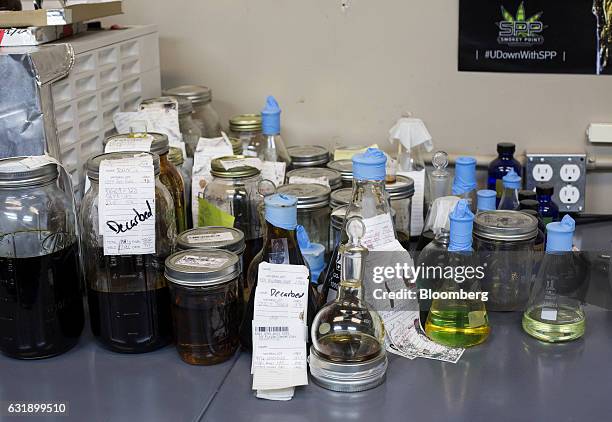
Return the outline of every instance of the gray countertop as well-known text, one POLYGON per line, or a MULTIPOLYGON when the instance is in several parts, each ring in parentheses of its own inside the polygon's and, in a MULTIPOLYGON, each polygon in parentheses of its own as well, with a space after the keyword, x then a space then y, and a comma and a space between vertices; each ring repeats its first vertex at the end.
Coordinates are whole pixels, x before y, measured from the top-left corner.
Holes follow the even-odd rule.
POLYGON ((352 394, 330 392, 312 384, 299 388, 290 402, 273 402, 256 399, 251 391, 250 354, 243 353, 223 364, 207 367, 190 366, 182 362, 172 346, 144 355, 124 355, 110 352, 97 345, 88 330, 74 349, 58 357, 37 361, 21 361, 0 356, 0 403, 4 409, 10 402, 66 403, 68 407, 68 415, 24 418, 7 417, 5 409, 0 411, 0 421, 26 420, 87 421, 178 421, 324 421, 421 420, 570 421, 609 420, 612 412, 612 363, 612 313, 601 308, 612 309, 612 290, 607 274, 609 262, 599 251, 611 250, 612 224, 579 226, 578 237, 582 249, 594 251, 588 254, 593 268, 588 294, 587 329, 584 339, 564 344, 543 344, 522 332, 519 313, 490 313, 492 334, 485 344, 467 350, 457 365, 422 359, 411 360, 391 355, 386 382, 374 390, 352 394))

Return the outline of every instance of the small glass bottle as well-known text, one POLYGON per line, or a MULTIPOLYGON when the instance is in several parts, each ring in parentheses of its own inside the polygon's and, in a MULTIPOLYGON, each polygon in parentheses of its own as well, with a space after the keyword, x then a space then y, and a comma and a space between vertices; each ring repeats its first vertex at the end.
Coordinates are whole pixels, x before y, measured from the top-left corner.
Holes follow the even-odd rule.
POLYGON ((558 221, 559 217, 559 209, 557 205, 553 201, 552 197, 554 193, 554 185, 547 183, 543 183, 536 186, 536 191, 537 199, 539 203, 539 212, 542 218, 545 225, 546 225, 554 221, 558 221))
POLYGON ((449 171, 446 169, 448 165, 448 156, 446 152, 442 151, 437 151, 432 158, 432 165, 435 169, 429 174, 430 184, 430 195, 429 199, 431 204, 438 198, 450 195, 451 191, 451 180, 449 171))
POLYGON ((368 251, 360 242, 365 232, 365 228, 359 217, 352 217, 346 225, 348 241, 340 247, 341 265, 341 273, 339 289, 337 298, 318 312, 312 324, 311 331, 312 344, 310 358, 310 371, 314 381, 325 388, 334 391, 350 392, 363 391, 373 388, 384 382, 387 365, 387 360, 384 345, 385 332, 382 320, 376 311, 369 309, 364 299, 362 283, 366 258, 368 251))
POLYGON ((519 210, 520 205, 519 202, 518 192, 521 187, 521 177, 511 169, 503 178, 503 184, 504 188, 502 196, 498 206, 498 210, 519 210))
MULTIPOLYGON (((307 266, 299 247, 296 236, 297 218, 297 197, 283 194, 272 194, 264 198, 266 227, 264 231, 264 242, 263 247, 250 264, 247 275, 247 283, 251 287, 249 299, 240 330, 240 339, 243 349, 252 350, 252 322, 254 314, 254 303, 258 277, 259 264, 263 262, 276 264, 299 265, 307 266)), ((317 308, 317 293, 313 283, 309 282, 308 299, 306 321, 307 326, 311 327, 317 308)))
POLYGON ((539 340, 553 343, 578 339, 584 335, 585 329, 585 315, 582 307, 580 295, 581 288, 587 281, 587 268, 584 264, 572 251, 572 244, 575 227, 575 221, 567 214, 561 222, 549 223, 546 227, 547 232, 546 253, 542 261, 526 310, 523 315, 522 325, 525 332, 539 340))
POLYGON ((497 146, 498 157, 489 164, 488 175, 487 188, 497 192, 497 204, 500 201, 503 193, 503 184, 502 179, 510 170, 514 170, 517 175, 521 176, 522 172, 521 164, 514 158, 516 147, 514 143, 506 142, 499 142, 497 146))
MULTIPOLYGON (((482 299, 478 277, 461 279, 445 278, 438 292, 441 297, 433 299, 425 327, 426 335, 435 342, 452 347, 469 347, 485 342, 490 332, 487 313, 482 299), (472 299, 468 298, 464 299, 452 297, 463 293, 473 295, 477 298, 472 299)), ((475 263, 472 247, 472 228, 474 217, 466 200, 460 200, 450 216, 449 267, 454 268, 475 268, 475 263)))
POLYGON ((485 189, 477 191, 477 212, 488 211, 492 211, 496 209, 496 192, 492 190, 485 189))
POLYGON ((455 166, 455 175, 452 188, 452 194, 459 197, 467 200, 471 210, 476 211, 476 189, 477 185, 476 180, 476 159, 472 157, 458 157, 455 166))

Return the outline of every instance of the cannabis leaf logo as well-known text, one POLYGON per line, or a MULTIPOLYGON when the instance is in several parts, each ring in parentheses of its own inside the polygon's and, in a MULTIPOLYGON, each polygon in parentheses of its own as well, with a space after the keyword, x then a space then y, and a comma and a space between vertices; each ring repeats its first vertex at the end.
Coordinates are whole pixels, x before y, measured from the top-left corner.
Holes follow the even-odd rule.
MULTIPOLYGON (((502 4, 501 9, 502 16, 505 21, 511 22, 532 23, 538 21, 543 14, 543 10, 526 19, 526 14, 525 9, 524 2, 521 2, 516 13, 516 16, 513 16, 502 4)), ((526 37, 530 35, 527 30, 523 31, 519 31, 516 35, 520 37, 526 37)))

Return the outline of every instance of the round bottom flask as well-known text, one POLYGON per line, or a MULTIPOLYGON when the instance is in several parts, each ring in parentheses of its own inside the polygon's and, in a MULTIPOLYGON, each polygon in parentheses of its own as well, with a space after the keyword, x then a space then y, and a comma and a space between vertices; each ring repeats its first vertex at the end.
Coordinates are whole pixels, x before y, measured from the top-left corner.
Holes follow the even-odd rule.
POLYGON ((352 217, 347 224, 348 242, 340 246, 341 262, 341 279, 337 298, 318 312, 313 322, 311 333, 312 343, 309 360, 311 375, 315 383, 326 389, 343 392, 356 392, 371 389, 384 382, 387 366, 387 359, 384 347, 384 326, 377 312, 368 308, 363 298, 362 280, 367 250, 359 243, 366 229, 359 217, 352 217))

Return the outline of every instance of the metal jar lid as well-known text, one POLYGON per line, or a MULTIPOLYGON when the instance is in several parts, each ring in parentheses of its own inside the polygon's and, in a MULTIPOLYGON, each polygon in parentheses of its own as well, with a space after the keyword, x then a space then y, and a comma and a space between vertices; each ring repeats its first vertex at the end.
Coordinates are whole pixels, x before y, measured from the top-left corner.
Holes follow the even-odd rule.
POLYGON ((352 160, 345 159, 347 160, 338 160, 332 161, 327 164, 327 167, 336 171, 340 172, 342 180, 352 182, 353 178, 352 165, 352 160))
POLYGON ((236 132, 260 132, 262 129, 262 120, 260 114, 242 114, 232 117, 229 121, 229 127, 231 131, 236 132))
POLYGON ((234 155, 238 155, 242 154, 243 150, 243 146, 241 140, 237 138, 229 137, 232 148, 232 151, 234 155))
POLYGON ((484 211, 477 214, 474 220, 474 235, 484 239, 504 241, 514 241, 529 240, 536 237, 538 233, 538 220, 533 216, 519 211, 501 210, 484 211))
POLYGON ((297 207, 299 209, 310 209, 321 208, 329 206, 331 189, 326 186, 318 184, 286 184, 277 188, 277 193, 289 194, 298 198, 297 207))
POLYGON ((235 253, 220 249, 200 250, 192 250, 178 252, 168 257, 165 261, 165 277, 169 282, 185 286, 196 287, 209 287, 219 285, 236 279, 240 274, 240 269, 239 258, 235 253))
POLYGON ((30 157, 12 157, 10 158, 0 159, 0 188, 24 187, 41 185, 57 179, 59 172, 57 164, 50 162, 41 166, 32 168, 22 162, 30 157))
POLYGON ((289 171, 286 175, 288 181, 293 176, 297 177, 310 178, 315 179, 324 177, 326 178, 331 189, 332 190, 338 189, 342 185, 342 181, 340 172, 327 168, 313 167, 308 168, 302 168, 296 169, 289 171))
POLYGON ((330 223, 333 228, 338 230, 342 230, 346 217, 347 210, 349 205, 343 205, 336 208, 332 211, 330 219, 330 223))
POLYGON ((314 167, 326 164, 329 160, 329 151, 325 147, 317 145, 306 145, 304 146, 292 146, 287 148, 288 154, 290 155, 292 162, 292 166, 296 168, 301 167, 314 167))
POLYGON ((208 226, 191 229, 180 233, 178 237, 177 244, 179 250, 183 250, 196 249, 200 250, 219 249, 230 251, 239 255, 245 251, 245 236, 243 232, 236 228, 231 228, 219 226, 208 226))
POLYGON ((330 206, 335 209, 340 206, 349 204, 352 198, 352 188, 342 188, 344 189, 339 189, 331 193, 330 206))
POLYGON ((164 134, 160 133, 152 132, 142 133, 138 133, 122 134, 113 135, 106 138, 103 142, 104 148, 108 142, 114 139, 121 139, 132 138, 136 139, 141 138, 147 135, 153 138, 151 145, 150 151, 142 151, 145 152, 150 152, 158 155, 162 155, 168 153, 169 149, 169 143, 168 136, 164 134))
POLYGON ((115 160, 120 159, 133 158, 144 154, 151 155, 153 159, 154 175, 157 176, 160 174, 160 163, 159 156, 156 154, 145 152, 113 152, 111 153, 106 153, 95 155, 89 158, 86 165, 87 173, 88 178, 95 181, 99 180, 99 171, 100 163, 105 160, 115 160))
POLYGON ((331 361, 320 356, 312 345, 310 349, 309 362, 310 372, 315 383, 328 390, 342 392, 354 392, 365 391, 376 387, 382 384, 386 377, 386 372, 388 364, 388 360, 384 349, 374 358, 364 362, 354 362, 348 363, 331 361))
POLYGON ((178 114, 180 115, 184 115, 193 113, 193 107, 192 102, 188 98, 182 97, 175 97, 177 101, 178 105, 178 114))
POLYGON ((225 156, 214 159, 211 163, 211 174, 216 177, 225 178, 242 178, 255 176, 260 174, 260 170, 254 167, 246 165, 243 165, 226 169, 223 165, 224 162, 228 162, 247 159, 246 157, 239 155, 235 155, 233 156, 225 156))
POLYGON ((210 102, 212 99, 212 90, 206 86, 194 85, 183 85, 171 89, 165 90, 162 94, 178 97, 183 97, 189 99, 195 105, 204 104, 210 102))
POLYGON ((183 154, 181 149, 177 147, 170 147, 169 149, 168 158, 169 162, 176 166, 180 166, 184 163, 184 159, 183 154))
POLYGON ((398 200, 407 198, 411 198, 415 194, 414 181, 409 177, 404 176, 400 175, 396 175, 396 181, 392 183, 386 183, 385 188, 388 193, 391 201, 398 200))

